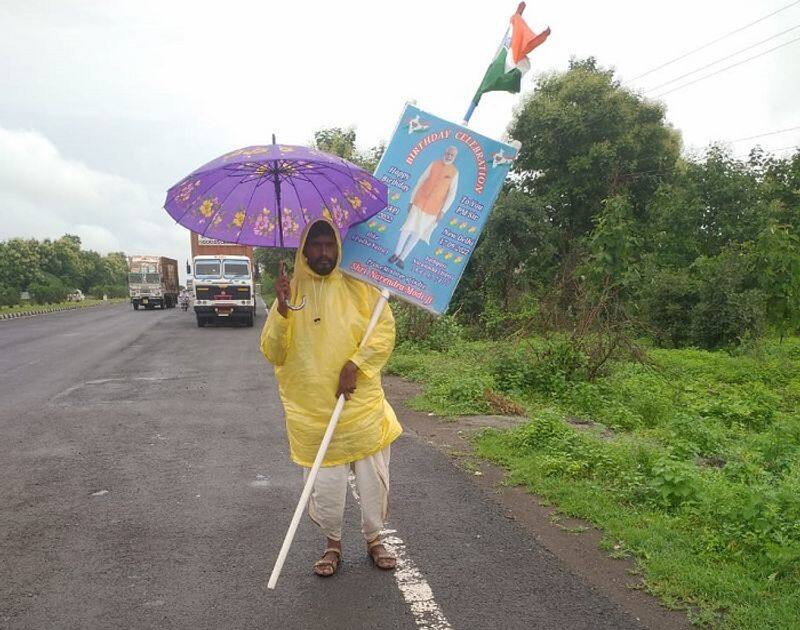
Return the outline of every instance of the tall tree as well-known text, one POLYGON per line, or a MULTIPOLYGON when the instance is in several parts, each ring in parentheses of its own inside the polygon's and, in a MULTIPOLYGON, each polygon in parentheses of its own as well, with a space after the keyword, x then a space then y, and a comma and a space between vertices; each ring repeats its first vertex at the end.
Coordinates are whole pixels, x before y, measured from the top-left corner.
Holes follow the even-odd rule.
POLYGON ((523 190, 534 194, 545 202, 551 222, 559 237, 558 248, 563 254, 592 229, 594 216, 602 210, 604 199, 622 194, 628 199, 635 217, 641 220, 647 203, 660 183, 673 172, 680 151, 680 136, 666 123, 664 106, 647 100, 621 86, 611 71, 599 67, 593 58, 571 61, 569 71, 547 74, 539 80, 537 90, 523 102, 509 128, 510 136, 522 142, 522 149, 514 167, 523 190))

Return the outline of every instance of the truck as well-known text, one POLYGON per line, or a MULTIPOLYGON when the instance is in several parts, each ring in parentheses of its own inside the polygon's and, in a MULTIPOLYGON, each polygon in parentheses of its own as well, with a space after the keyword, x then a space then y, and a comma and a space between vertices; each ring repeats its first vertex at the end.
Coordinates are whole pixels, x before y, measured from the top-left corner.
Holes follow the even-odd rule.
POLYGON ((191 274, 193 282, 194 306, 198 327, 203 327, 209 323, 216 323, 224 320, 241 322, 248 326, 253 326, 256 313, 256 300, 255 267, 252 247, 223 242, 192 233, 191 238, 192 261, 191 274))
POLYGON ((135 311, 141 306, 147 309, 152 309, 158 306, 163 309, 175 307, 178 300, 179 282, 177 261, 163 256, 132 256, 128 257, 129 273, 128 279, 130 300, 135 311))
POLYGON ((221 255, 201 255, 193 258, 194 286, 194 307, 198 328, 223 319, 238 320, 251 327, 254 325, 255 311, 255 287, 252 262, 247 256, 219 254, 221 255))

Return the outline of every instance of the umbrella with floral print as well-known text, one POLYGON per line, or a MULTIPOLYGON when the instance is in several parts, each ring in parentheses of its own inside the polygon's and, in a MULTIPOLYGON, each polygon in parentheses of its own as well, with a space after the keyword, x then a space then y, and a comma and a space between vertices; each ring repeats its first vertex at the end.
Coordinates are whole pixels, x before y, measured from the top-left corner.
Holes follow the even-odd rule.
POLYGON ((328 218, 343 235, 349 227, 373 216, 387 206, 387 187, 364 170, 341 158, 311 148, 273 143, 272 145, 246 147, 226 154, 201 167, 169 189, 164 208, 178 223, 199 234, 226 242, 267 247, 297 248, 304 226, 322 217, 328 218))

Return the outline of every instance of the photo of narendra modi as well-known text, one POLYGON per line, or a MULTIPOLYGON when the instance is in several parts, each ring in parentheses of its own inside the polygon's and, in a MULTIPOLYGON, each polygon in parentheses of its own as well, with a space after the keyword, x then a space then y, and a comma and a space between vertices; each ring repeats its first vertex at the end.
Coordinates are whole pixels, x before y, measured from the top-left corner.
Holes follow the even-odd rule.
POLYGON ((482 230, 517 152, 515 146, 480 135, 474 131, 406 103, 394 133, 375 171, 375 177, 388 186, 387 207, 370 219, 353 225, 344 237, 340 267, 343 272, 438 315, 444 312, 476 246, 482 230))
POLYGON ((406 259, 421 239, 429 245, 432 234, 443 217, 452 207, 458 188, 459 172, 455 165, 458 149, 451 144, 445 150, 441 158, 433 160, 419 178, 410 195, 411 201, 408 207, 408 215, 402 227, 394 252, 388 260, 399 268, 404 269, 406 259))

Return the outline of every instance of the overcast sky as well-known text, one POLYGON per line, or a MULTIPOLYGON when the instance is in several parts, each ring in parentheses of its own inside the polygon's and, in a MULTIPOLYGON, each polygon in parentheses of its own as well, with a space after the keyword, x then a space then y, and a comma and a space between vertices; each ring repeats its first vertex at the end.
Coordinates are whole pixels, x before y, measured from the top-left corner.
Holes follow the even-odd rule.
MULTIPOLYGON (((283 144, 309 143, 315 130, 328 126, 355 126, 362 149, 388 139, 405 100, 416 99, 421 108, 459 122, 517 4, 513 1, 346 1, 245 2, 0 0, 0 240, 14 236, 57 237, 66 232, 78 234, 89 249, 170 255, 183 261, 189 256, 189 235, 161 210, 167 188, 197 167, 232 148, 269 143, 273 131, 283 144)), ((714 45, 636 81, 633 77, 789 4, 792 0, 675 0, 667 4, 632 0, 599 2, 550 0, 529 3, 524 16, 535 31, 551 26, 552 37, 531 55, 533 70, 523 80, 524 91, 532 90, 534 73, 565 69, 571 56, 595 56, 602 65, 614 67, 621 79, 642 92, 800 24, 800 2, 714 45)), ((670 122, 682 133, 687 151, 696 150, 713 141, 728 141, 800 125, 800 40, 733 69, 664 96, 670 122)), ((484 96, 470 126, 484 134, 500 137, 520 96, 493 92, 484 96)), ((652 96, 799 37, 799 28, 648 94, 652 96)), ((755 143, 775 150, 800 144, 800 130, 731 144, 735 153, 746 154, 755 143)))

